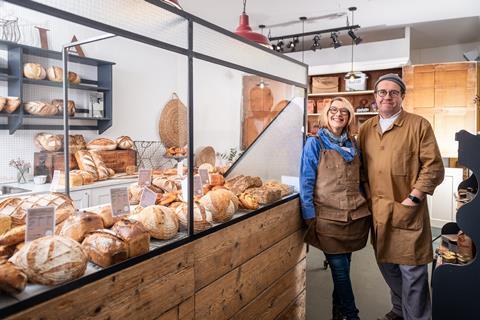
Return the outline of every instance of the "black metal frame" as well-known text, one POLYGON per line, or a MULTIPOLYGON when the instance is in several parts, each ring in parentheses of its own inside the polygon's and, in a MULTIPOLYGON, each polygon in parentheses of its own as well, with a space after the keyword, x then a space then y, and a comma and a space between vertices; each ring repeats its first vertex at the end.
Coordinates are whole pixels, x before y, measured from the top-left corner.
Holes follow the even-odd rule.
MULTIPOLYGON (((194 148, 193 123, 194 94, 193 89, 193 58, 198 59, 265 78, 303 88, 306 102, 307 96, 307 84, 300 83, 290 80, 199 53, 193 50, 193 23, 197 23, 208 28, 286 60, 306 68, 308 65, 283 55, 239 36, 229 31, 188 13, 166 4, 158 0, 145 0, 151 4, 160 7, 186 19, 188 24, 188 45, 187 49, 149 38, 141 35, 70 13, 29 0, 5 0, 5 1, 52 16, 136 41, 151 45, 155 47, 185 55, 188 59, 188 122, 189 126, 188 161, 189 168, 188 175, 188 180, 189 197, 188 201, 189 213, 188 236, 185 238, 151 251, 147 254, 130 259, 68 283, 1 309, 2 316, 6 317, 75 289, 151 258, 225 228, 292 200, 298 198, 297 194, 289 196, 275 203, 268 205, 227 222, 213 227, 200 233, 194 233, 193 224, 193 215, 194 211, 193 200, 193 172, 194 162, 193 152, 194 148)), ((303 138, 305 141, 306 119, 306 103, 304 109, 304 133, 303 138)), ((306 69, 305 80, 308 80, 308 71, 306 69)), ((69 128, 63 128, 68 136, 69 128)))

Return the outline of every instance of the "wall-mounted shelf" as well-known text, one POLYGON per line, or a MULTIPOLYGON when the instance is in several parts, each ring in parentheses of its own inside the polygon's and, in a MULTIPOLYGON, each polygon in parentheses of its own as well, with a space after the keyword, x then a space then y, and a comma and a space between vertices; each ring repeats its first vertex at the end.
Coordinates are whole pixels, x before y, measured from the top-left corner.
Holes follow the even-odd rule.
POLYGON ((373 94, 375 92, 372 90, 365 90, 363 91, 347 91, 339 92, 319 93, 314 93, 308 94, 308 97, 329 97, 342 96, 361 95, 373 94))
POLYGON ((378 115, 378 112, 355 112, 355 115, 358 116, 371 116, 378 115))
MULTIPOLYGON (((6 50, 8 54, 8 68, 0 68, 0 81, 8 82, 8 96, 20 97, 22 104, 27 100, 24 97, 24 85, 62 88, 64 83, 45 80, 34 80, 23 77, 23 64, 29 62, 29 56, 33 56, 59 60, 58 66, 61 64, 62 56, 61 52, 23 45, 7 41, 0 41, 0 50, 6 50)), ((97 80, 82 79, 80 84, 69 84, 70 89, 101 92, 103 94, 104 106, 104 117, 100 118, 78 116, 69 118, 75 120, 89 120, 96 121, 96 125, 70 125, 70 130, 97 130, 100 134, 111 127, 113 110, 112 103, 112 85, 113 81, 112 66, 116 63, 97 59, 80 57, 73 55, 69 55, 69 62, 97 67, 97 80)), ((14 134, 16 130, 63 130, 62 115, 48 116, 43 116, 31 115, 24 113, 23 106, 21 106, 12 114, 4 113, 0 113, 0 117, 8 117, 8 123, 0 125, 0 129, 8 129, 10 134, 14 134), (58 120, 60 124, 24 124, 23 119, 51 119, 58 120)), ((28 97, 31 101, 35 97, 28 97)))

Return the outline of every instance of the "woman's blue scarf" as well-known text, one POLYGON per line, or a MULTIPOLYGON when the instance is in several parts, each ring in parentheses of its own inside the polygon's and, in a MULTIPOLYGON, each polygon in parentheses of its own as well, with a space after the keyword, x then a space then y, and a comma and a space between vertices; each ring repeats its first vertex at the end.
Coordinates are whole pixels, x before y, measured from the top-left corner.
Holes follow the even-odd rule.
POLYGON ((325 145, 326 149, 332 149, 336 151, 343 157, 345 161, 349 162, 353 161, 354 157, 356 153, 356 147, 348 137, 347 132, 343 132, 341 136, 335 136, 331 131, 326 128, 322 128, 318 133, 318 135, 324 145, 325 145))

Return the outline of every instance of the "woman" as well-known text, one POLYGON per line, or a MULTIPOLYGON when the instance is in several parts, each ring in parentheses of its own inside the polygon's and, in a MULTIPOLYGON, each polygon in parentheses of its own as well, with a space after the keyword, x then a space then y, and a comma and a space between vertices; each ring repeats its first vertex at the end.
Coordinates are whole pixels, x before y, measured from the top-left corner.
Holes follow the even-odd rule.
POLYGON ((371 215, 368 209, 367 202, 360 189, 360 163, 359 151, 351 133, 351 127, 355 122, 354 109, 349 101, 340 97, 332 98, 331 104, 323 115, 322 127, 316 136, 308 138, 304 147, 301 163, 300 184, 300 195, 302 206, 302 214, 308 226, 305 241, 323 251, 330 266, 334 285, 333 296, 333 319, 359 319, 349 274, 352 252, 365 248, 371 221, 371 215))

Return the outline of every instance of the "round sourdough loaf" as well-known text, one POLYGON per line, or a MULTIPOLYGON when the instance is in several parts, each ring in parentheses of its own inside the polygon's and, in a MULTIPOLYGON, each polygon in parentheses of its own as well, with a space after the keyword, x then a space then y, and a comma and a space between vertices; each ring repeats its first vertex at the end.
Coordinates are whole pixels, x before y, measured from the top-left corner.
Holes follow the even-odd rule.
POLYGON ((77 242, 69 238, 60 236, 46 236, 27 243, 16 253, 9 260, 23 271, 27 275, 29 282, 47 285, 58 285, 72 280, 78 278, 84 274, 87 266, 87 257, 83 251, 81 245, 77 242))
POLYGON ((98 229, 103 229, 104 227, 103 221, 100 215, 90 212, 80 212, 80 213, 70 216, 64 223, 59 235, 63 236, 68 237, 76 241, 81 243, 84 239, 87 233, 94 231, 98 229))
POLYGON ((173 210, 164 206, 157 205, 153 205, 147 207, 137 214, 129 217, 131 219, 136 220, 142 223, 149 232, 151 237, 162 240, 167 240, 172 238, 177 235, 179 226, 178 219, 173 210))
POLYGON ((116 139, 117 147, 120 149, 133 149, 134 147, 134 143, 132 139, 128 136, 121 136, 116 139))
POLYGON ((225 222, 231 219, 236 211, 238 210, 238 198, 231 191, 224 189, 219 189, 217 190, 213 190, 209 192, 204 196, 200 199, 200 203, 209 211, 211 211, 213 221, 219 223, 225 222))
POLYGON ((117 147, 117 143, 114 141, 110 139, 106 138, 97 138, 87 143, 87 149, 97 151, 102 151, 115 150, 117 147))
MULTIPOLYGON (((195 203, 194 208, 194 232, 200 232, 210 228, 213 226, 212 214, 210 211, 206 210, 204 206, 198 203, 195 203)), ((178 218, 180 224, 183 228, 187 228, 188 224, 188 206, 185 202, 175 208, 175 212, 178 218)))

